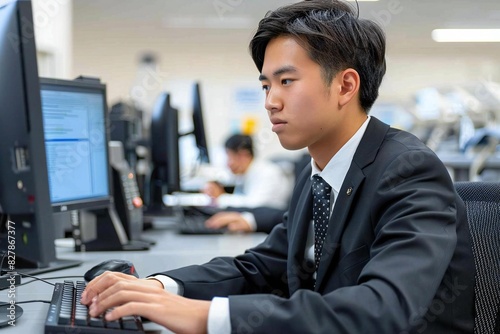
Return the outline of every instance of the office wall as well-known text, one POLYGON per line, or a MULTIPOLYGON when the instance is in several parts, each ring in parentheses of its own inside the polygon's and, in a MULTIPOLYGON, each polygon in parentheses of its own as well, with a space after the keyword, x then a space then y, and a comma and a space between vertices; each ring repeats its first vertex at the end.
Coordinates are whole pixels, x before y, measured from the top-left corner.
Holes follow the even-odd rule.
POLYGON ((185 99, 190 93, 190 83, 196 80, 201 81, 205 116, 209 144, 213 147, 222 145, 226 137, 233 131, 240 121, 249 115, 258 118, 259 127, 256 136, 257 151, 264 157, 277 154, 284 155, 289 154, 282 149, 276 137, 270 130, 270 125, 263 104, 264 93, 260 93, 259 75, 248 53, 248 42, 252 34, 249 30, 234 30, 228 38, 227 31, 217 30, 204 31, 193 29, 151 31, 152 27, 129 26, 125 24, 118 26, 108 26, 105 22, 98 26, 89 25, 75 17, 73 54, 74 58, 73 75, 83 74, 97 76, 107 83, 108 91, 108 99, 111 104, 121 99, 127 100, 142 94, 154 95, 167 88, 172 94, 173 104, 183 108, 185 99), (257 109, 247 110, 237 110, 235 94, 242 89, 257 91, 263 98, 257 109), (158 56, 158 66, 151 73, 146 82, 137 79, 140 55, 144 51, 152 52, 158 56))
MULTIPOLYGON (((109 16, 101 17, 77 0, 74 4, 74 19, 72 75, 87 74, 101 77, 108 86, 108 96, 110 103, 131 97, 131 90, 138 85, 136 79, 139 55, 144 50, 155 52, 159 58, 158 66, 149 83, 140 87, 152 94, 163 89, 172 89, 174 96, 185 95, 186 82, 200 80, 202 84, 209 145, 221 145, 234 126, 236 120, 246 113, 259 117, 259 129, 257 133, 257 144, 263 156, 287 154, 280 146, 275 135, 271 132, 264 107, 240 113, 233 96, 238 89, 248 87, 254 89, 259 89, 258 74, 247 51, 248 42, 252 35, 252 29, 176 29, 158 25, 155 20, 148 21, 124 20, 121 14, 119 19, 109 16)), ((418 43, 410 40, 403 43, 394 41, 393 45, 389 35, 387 58, 388 70, 381 88, 379 101, 400 103, 411 107, 412 95, 416 90, 429 86, 459 84, 484 80, 500 81, 500 61, 489 45, 464 46, 451 44, 420 47, 418 43)))
POLYGON ((39 71, 40 76, 60 78, 69 78, 72 73, 72 0, 32 0, 34 25, 37 47, 39 71))

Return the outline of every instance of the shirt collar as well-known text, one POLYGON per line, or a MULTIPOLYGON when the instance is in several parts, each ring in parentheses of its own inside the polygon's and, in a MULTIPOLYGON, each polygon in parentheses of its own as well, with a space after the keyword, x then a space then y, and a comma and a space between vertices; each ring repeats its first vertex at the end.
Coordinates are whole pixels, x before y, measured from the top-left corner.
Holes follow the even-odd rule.
POLYGON ((323 178, 332 188, 336 195, 338 193, 351 164, 353 157, 371 119, 369 115, 366 120, 352 137, 341 148, 330 160, 322 171, 317 167, 313 159, 311 159, 312 172, 311 177, 317 174, 323 178))

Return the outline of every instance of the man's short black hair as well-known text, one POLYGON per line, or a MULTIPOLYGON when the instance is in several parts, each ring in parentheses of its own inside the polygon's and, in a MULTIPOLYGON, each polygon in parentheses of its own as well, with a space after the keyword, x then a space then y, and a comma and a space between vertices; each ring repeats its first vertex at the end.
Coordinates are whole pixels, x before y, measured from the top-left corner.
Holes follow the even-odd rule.
POLYGON ((337 73, 348 68, 352 68, 357 71, 360 77, 360 104, 367 114, 378 96, 378 90, 386 70, 385 55, 385 34, 375 22, 359 18, 353 7, 344 2, 336 0, 306 0, 270 11, 260 22, 257 31, 250 43, 250 49, 253 60, 260 72, 262 72, 265 50, 270 40, 282 36, 289 36, 293 38, 307 50, 310 58, 320 65, 325 82, 329 86, 337 73))
POLYGON ((248 151, 252 157, 254 156, 253 145, 253 141, 251 137, 247 135, 239 134, 234 134, 227 139, 225 143, 225 148, 232 151, 237 152, 244 150, 248 151))

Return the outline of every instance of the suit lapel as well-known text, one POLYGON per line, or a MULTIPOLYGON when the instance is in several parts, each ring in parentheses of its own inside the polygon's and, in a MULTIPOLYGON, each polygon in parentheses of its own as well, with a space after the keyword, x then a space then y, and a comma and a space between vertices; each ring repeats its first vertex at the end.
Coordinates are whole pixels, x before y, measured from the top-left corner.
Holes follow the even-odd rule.
POLYGON ((363 169, 373 162, 389 128, 387 124, 383 123, 374 117, 372 117, 356 151, 353 160, 337 197, 334 208, 329 223, 328 232, 324 244, 320 263, 316 279, 316 291, 320 289, 325 276, 328 271, 328 267, 337 263, 334 260, 338 254, 338 249, 340 248, 341 238, 347 222, 348 213, 355 204, 353 201, 365 177, 363 169))
POLYGON ((291 226, 289 252, 289 274, 289 290, 290 294, 304 286, 308 276, 311 276, 314 271, 314 265, 310 268, 307 267, 305 257, 304 258, 307 238, 312 215, 312 199, 310 175, 311 171, 308 168, 308 172, 302 188, 302 192, 296 204, 292 215, 288 217, 291 219, 288 226, 291 226))

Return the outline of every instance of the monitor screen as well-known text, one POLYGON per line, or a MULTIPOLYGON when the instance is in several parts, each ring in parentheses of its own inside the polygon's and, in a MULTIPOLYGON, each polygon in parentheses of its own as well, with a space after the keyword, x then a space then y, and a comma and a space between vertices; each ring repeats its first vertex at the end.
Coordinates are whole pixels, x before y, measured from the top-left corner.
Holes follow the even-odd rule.
POLYGON ((49 179, 50 198, 54 211, 65 211, 71 209, 87 209, 105 206, 109 204, 110 192, 110 171, 108 159, 105 86, 99 83, 94 84, 85 82, 41 79, 40 83, 47 163, 49 179))

